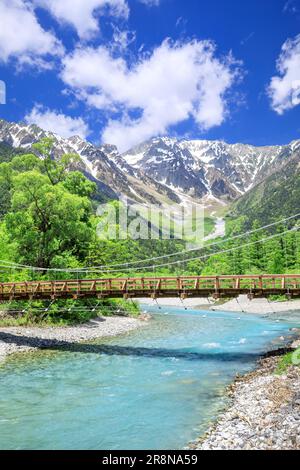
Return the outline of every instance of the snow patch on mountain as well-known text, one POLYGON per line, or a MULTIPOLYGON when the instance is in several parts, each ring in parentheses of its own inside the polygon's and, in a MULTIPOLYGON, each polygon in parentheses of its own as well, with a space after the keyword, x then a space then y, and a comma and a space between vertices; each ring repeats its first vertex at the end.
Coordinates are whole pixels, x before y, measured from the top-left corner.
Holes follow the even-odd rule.
POLYGON ((228 144, 223 141, 195 140, 181 140, 169 137, 157 137, 144 142, 121 155, 115 145, 96 146, 76 136, 65 139, 56 134, 41 129, 37 126, 20 123, 10 123, 0 119, 0 141, 17 148, 23 148, 30 151, 33 144, 44 137, 51 137, 54 143, 53 158, 59 158, 66 153, 77 153, 82 160, 78 168, 99 185, 100 190, 109 197, 124 195, 140 203, 163 204, 166 200, 178 204, 186 202, 186 198, 206 204, 214 203, 225 204, 240 197, 290 159, 294 152, 300 151, 300 140, 295 140, 288 145, 256 147, 248 144, 228 144))
POLYGON ((293 152, 300 148, 300 141, 295 141, 288 145, 282 146, 271 146, 257 147, 246 144, 228 144, 222 141, 196 140, 178 140, 174 138, 163 137, 152 139, 133 148, 121 156, 130 164, 176 191, 183 193, 188 193, 198 199, 208 195, 221 199, 234 200, 248 191, 281 164, 290 157, 293 152))

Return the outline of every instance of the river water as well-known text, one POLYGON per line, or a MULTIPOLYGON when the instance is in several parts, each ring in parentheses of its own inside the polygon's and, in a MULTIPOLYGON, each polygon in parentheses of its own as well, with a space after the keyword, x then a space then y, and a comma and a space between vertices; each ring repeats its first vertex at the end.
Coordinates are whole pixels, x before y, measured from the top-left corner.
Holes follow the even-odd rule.
POLYGON ((0 449, 148 449, 181 449, 207 429, 208 425, 225 404, 224 389, 232 380, 237 372, 242 373, 252 369, 259 354, 273 347, 280 335, 286 335, 289 329, 297 324, 290 320, 263 318, 255 315, 164 308, 160 311, 146 307, 155 314, 154 318, 143 328, 115 338, 93 342, 91 347, 84 345, 75 345, 71 351, 42 351, 11 357, 0 366, 0 449))

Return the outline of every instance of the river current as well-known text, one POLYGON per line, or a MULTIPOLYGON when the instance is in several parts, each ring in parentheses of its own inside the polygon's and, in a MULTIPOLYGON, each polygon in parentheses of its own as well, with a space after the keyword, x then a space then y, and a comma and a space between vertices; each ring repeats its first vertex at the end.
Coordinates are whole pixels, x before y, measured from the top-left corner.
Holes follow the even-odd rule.
POLYGON ((76 345, 69 351, 43 351, 13 356, 0 365, 0 449, 135 449, 181 449, 206 430, 209 424, 225 405, 224 390, 237 373, 243 373, 252 369, 259 355, 281 343, 278 337, 287 335, 290 328, 299 324, 286 316, 266 317, 244 314, 165 308, 161 309, 146 307, 153 314, 153 319, 142 328, 121 336, 94 342, 89 345, 76 345))

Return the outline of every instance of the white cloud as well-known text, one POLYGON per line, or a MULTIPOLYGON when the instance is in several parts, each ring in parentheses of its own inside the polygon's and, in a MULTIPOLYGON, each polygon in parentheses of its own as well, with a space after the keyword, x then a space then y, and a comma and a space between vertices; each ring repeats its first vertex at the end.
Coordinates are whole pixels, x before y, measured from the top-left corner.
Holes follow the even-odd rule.
POLYGON ((113 26, 113 38, 112 49, 123 51, 127 51, 126 50, 136 39, 136 34, 134 31, 126 30, 121 30, 117 27, 113 26))
POLYGON ((84 139, 89 135, 90 131, 87 125, 82 118, 74 118, 65 115, 56 111, 50 110, 46 108, 39 104, 37 104, 25 117, 25 121, 29 124, 35 124, 45 130, 53 132, 57 134, 62 137, 67 138, 72 136, 77 135, 84 139))
POLYGON ((48 9, 53 16, 60 22, 65 22, 71 24, 76 30, 79 36, 86 39, 89 38, 99 31, 99 26, 97 16, 107 14, 118 17, 127 18, 129 13, 129 9, 126 0, 46 0, 33 0, 36 5, 48 9))
POLYGON ((42 29, 38 22, 33 10, 29 4, 23 0, 1 0, 0 5, 0 16, 1 20, 0 37, 0 61, 6 62, 11 58, 15 58, 22 64, 34 64, 40 67, 48 67, 49 65, 42 59, 46 54, 57 55, 61 55, 63 51, 62 46, 53 34, 42 29))
POLYGON ((280 55, 277 61, 277 68, 279 75, 272 77, 268 90, 268 94, 271 100, 271 106, 278 114, 282 114, 286 111, 300 104, 300 34, 293 39, 289 39, 283 44, 280 55))
POLYGON ((114 57, 106 47, 92 48, 79 48, 71 55, 64 57, 62 78, 67 85, 90 105, 101 110, 105 109, 119 112, 119 119, 110 119, 102 137, 103 141, 113 143, 119 146, 120 150, 124 150, 141 141, 167 132, 168 128, 192 117, 201 129, 205 130, 221 124, 227 115, 227 107, 226 94, 238 77, 238 68, 231 56, 219 60, 215 54, 215 45, 209 41, 195 41, 174 44, 169 41, 165 41, 149 55, 141 57, 130 67, 122 57, 114 57))

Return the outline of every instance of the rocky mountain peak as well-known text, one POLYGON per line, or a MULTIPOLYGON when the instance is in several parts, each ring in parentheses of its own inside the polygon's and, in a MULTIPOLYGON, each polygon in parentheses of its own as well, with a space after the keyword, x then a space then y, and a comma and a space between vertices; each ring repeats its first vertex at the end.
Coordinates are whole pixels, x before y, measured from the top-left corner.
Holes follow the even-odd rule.
POLYGON ((246 144, 228 144, 223 141, 193 140, 180 140, 168 138, 156 138, 146 142, 126 152, 123 157, 127 162, 175 190, 182 193, 188 192, 197 197, 208 195, 220 198, 234 199, 246 192, 269 174, 292 154, 300 145, 299 140, 285 146, 271 146, 257 147, 246 144))
POLYGON ((84 140, 78 136, 74 136, 67 138, 63 138, 58 135, 48 131, 45 131, 35 125, 27 125, 23 123, 11 123, 4 120, 0 120, 0 141, 12 147, 34 151, 31 146, 45 136, 53 138, 53 157, 58 159, 63 155, 69 153, 75 153, 79 155, 81 160, 77 168, 89 178, 97 184, 100 192, 105 196, 109 198, 116 198, 121 195, 126 196, 131 200, 140 202, 141 203, 150 202, 154 204, 161 204, 161 202, 167 200, 180 202, 176 194, 169 188, 151 179, 149 176, 145 175, 137 169, 132 168, 119 154, 116 147, 112 145, 107 146, 98 147, 84 140))
POLYGON ((82 158, 78 168, 97 183, 102 192, 111 198, 122 194, 138 202, 160 203, 167 200, 184 203, 186 196, 207 201, 207 198, 216 198, 223 201, 236 199, 248 191, 290 159, 296 152, 300 151, 300 140, 295 140, 288 145, 258 147, 242 143, 230 144, 223 141, 195 140, 181 140, 167 136, 154 138, 140 144, 120 156, 116 146, 112 145, 97 146, 76 136, 65 138, 44 130, 35 125, 27 125, 23 123, 11 123, 0 119, 0 141, 12 147, 31 150, 32 144, 47 136, 52 138, 54 143, 53 158, 59 158, 66 153, 76 153, 82 158))

